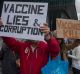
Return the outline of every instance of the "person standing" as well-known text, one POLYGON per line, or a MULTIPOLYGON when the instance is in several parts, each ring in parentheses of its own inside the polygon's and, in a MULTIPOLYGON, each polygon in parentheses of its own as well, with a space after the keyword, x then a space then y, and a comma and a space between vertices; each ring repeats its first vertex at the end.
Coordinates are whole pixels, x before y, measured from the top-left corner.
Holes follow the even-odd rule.
MULTIPOLYGON (((45 35, 45 41, 47 42, 39 41, 29 40, 25 42, 17 41, 16 39, 8 37, 2 37, 4 42, 8 47, 16 52, 18 52, 20 59, 20 74, 41 74, 41 68, 47 64, 49 55, 51 56, 51 58, 52 60, 54 56, 55 58, 59 53, 60 49, 58 41, 57 42, 56 38, 52 37, 50 34, 50 30, 47 24, 45 23, 46 24, 42 24, 44 25, 40 27, 40 29, 45 35)), ((0 21, 1 23, 3 22, 1 21, 0 21)))
POLYGON ((2 62, 1 60, 2 64, 2 74, 19 74, 19 68, 17 67, 16 60, 18 59, 17 54, 18 53, 14 53, 16 52, 10 50, 10 49, 7 45, 3 43, 2 50, 1 48, 2 52, 2 62))
POLYGON ((68 57, 72 58, 72 66, 73 74, 80 74, 80 40, 78 39, 79 40, 75 40, 73 44, 73 47, 75 44, 75 46, 72 51, 72 55, 70 54, 68 54, 68 57))

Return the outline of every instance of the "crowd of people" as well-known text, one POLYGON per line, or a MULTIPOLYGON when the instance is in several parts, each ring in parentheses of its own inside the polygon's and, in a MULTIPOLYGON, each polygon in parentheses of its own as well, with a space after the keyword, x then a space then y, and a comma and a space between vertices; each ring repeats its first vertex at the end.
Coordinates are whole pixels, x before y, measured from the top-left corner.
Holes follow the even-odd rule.
MULTIPOLYGON (((1 46, 0 53, 0 59, 2 63, 2 74, 41 74, 41 68, 47 64, 49 55, 50 55, 52 60, 54 60, 55 57, 56 59, 56 55, 57 57, 59 53, 61 55, 61 59, 64 60, 68 60, 70 66, 68 67, 72 68, 73 74, 80 74, 80 39, 59 39, 55 37, 55 36, 50 33, 50 30, 47 24, 44 24, 44 25, 40 27, 41 31, 45 34, 45 41, 47 42, 39 41, 29 40, 21 41, 14 39, 16 38, 6 37, 1 37, 3 41, 2 48, 1 46)), ((1 19, 0 20, 0 25, 3 25, 1 19)))
MULTIPOLYGON (((2 37, 3 41, 5 44, 2 49, 2 65, 3 63, 2 68, 2 70, 3 74, 10 74, 12 73, 17 74, 21 73, 19 74, 41 74, 41 68, 45 65, 47 64, 48 58, 50 54, 52 60, 53 59, 59 54, 60 49, 59 44, 56 38, 52 37, 50 34, 50 30, 47 24, 44 24, 44 26, 41 26, 40 29, 45 35, 45 40, 46 42, 41 41, 27 40, 25 42, 19 41, 13 38, 9 37, 2 37), (17 56, 18 53, 18 58, 17 56)), ((1 19, 0 20, 0 25, 3 25, 1 19)))

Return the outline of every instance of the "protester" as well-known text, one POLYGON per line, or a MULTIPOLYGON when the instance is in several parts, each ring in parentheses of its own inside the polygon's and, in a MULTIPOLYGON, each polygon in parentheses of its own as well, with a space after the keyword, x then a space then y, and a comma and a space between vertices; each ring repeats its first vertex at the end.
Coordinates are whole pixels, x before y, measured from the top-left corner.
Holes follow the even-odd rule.
MULTIPOLYGON (((50 36, 50 30, 47 24, 44 24, 44 26, 41 26, 40 29, 45 35, 45 40, 46 42, 41 41, 37 41, 29 40, 25 42, 18 41, 13 38, 5 37, 3 37, 3 40, 10 49, 14 50, 14 51, 19 53, 20 61, 20 74, 41 74, 41 68, 45 65, 47 64, 48 59, 49 55, 50 55, 52 59, 58 55, 60 49, 58 41, 53 37, 50 36)), ((2 23, 1 19, 0 22, 1 23, 2 23)))
POLYGON ((70 54, 68 54, 68 57, 72 58, 72 64, 73 74, 80 74, 80 40, 75 40, 73 44, 74 47, 72 51, 72 55, 70 54))
MULTIPOLYGON (((74 43, 74 39, 70 39, 72 38, 68 39, 68 44, 66 44, 67 52, 67 53, 68 54, 72 55, 72 51, 75 46, 73 45, 74 43)), ((72 58, 70 56, 69 58, 67 54, 68 60, 69 62, 69 68, 72 69, 72 58)))
POLYGON ((7 47, 4 43, 1 50, 2 52, 2 56, 1 54, 2 58, 2 62, 1 60, 2 64, 2 74, 19 74, 19 69, 16 63, 16 61, 18 58, 18 56, 16 52, 15 54, 13 50, 12 52, 9 47, 7 47))

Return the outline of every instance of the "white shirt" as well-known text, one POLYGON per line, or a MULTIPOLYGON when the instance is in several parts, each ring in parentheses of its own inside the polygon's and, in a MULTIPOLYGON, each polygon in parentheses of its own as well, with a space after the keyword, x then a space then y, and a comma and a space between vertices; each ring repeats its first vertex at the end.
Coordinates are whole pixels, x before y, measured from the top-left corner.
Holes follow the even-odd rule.
POLYGON ((76 69, 80 70, 80 45, 76 47, 72 50, 72 55, 69 54, 68 56, 72 58, 72 67, 76 68, 76 69))

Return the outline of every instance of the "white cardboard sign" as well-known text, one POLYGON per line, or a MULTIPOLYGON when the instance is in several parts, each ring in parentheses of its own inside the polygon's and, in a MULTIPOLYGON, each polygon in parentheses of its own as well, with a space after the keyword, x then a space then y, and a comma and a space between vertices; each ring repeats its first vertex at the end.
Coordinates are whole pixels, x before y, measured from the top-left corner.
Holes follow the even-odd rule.
POLYGON ((61 19, 57 18, 56 22, 57 32, 57 37, 60 38, 69 38, 76 39, 80 39, 80 21, 76 20, 68 19, 61 19))
POLYGON ((13 2, 5 1, 3 4, 2 14, 2 18, 3 24, 0 28, 0 36, 12 37, 19 38, 34 40, 39 40, 43 41, 44 39, 44 35, 40 30, 40 28, 39 30, 40 26, 44 25, 42 24, 46 22, 47 13, 48 3, 44 3, 30 2, 13 2))

